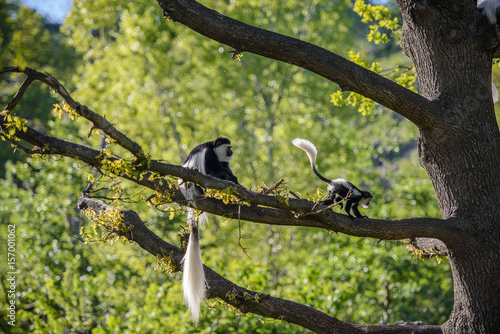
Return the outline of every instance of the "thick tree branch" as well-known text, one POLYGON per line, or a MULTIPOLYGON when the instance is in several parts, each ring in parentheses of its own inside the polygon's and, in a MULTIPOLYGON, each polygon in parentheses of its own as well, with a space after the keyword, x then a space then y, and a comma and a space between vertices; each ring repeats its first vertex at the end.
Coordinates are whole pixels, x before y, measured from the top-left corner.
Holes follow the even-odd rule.
MULTIPOLYGON (((225 204, 220 200, 209 198, 200 199, 195 202, 197 209, 218 215, 241 219, 255 222, 275 225, 302 226, 316 227, 356 236, 393 240, 418 237, 437 238, 446 242, 451 242, 462 236, 462 232, 458 229, 459 223, 458 219, 414 218, 397 220, 361 219, 352 219, 343 214, 336 213, 311 201, 290 198, 286 201, 272 196, 258 194, 232 182, 205 175, 193 170, 152 160, 147 171, 178 177, 201 185, 206 188, 221 190, 231 188, 234 195, 241 200, 241 204, 225 204)), ((44 148, 35 151, 40 154, 58 155, 78 159, 96 168, 104 168, 103 163, 104 158, 100 151, 45 135, 28 127, 26 132, 16 130, 16 136, 32 144, 44 148)), ((157 180, 150 180, 147 174, 139 175, 124 174, 118 173, 117 175, 169 196, 173 201, 184 202, 184 198, 178 190, 170 189, 167 182, 161 183, 157 180)), ((105 158, 109 161, 116 161, 116 158, 105 158)), ((3 120, 0 120, 0 127, 3 127, 3 120)))
MULTIPOLYGON (((185 199, 179 191, 170 187, 168 183, 149 177, 151 172, 163 177, 168 176, 179 177, 186 181, 193 182, 207 188, 219 190, 230 188, 232 193, 239 201, 226 205, 222 201, 211 198, 200 199, 195 202, 197 209, 218 215, 231 217, 259 223, 278 225, 315 227, 355 236, 392 240, 422 237, 439 239, 446 243, 459 240, 464 233, 458 229, 459 223, 457 219, 414 218, 398 220, 352 219, 342 214, 335 213, 316 203, 302 199, 287 198, 287 199, 257 193, 229 181, 216 178, 179 166, 162 163, 151 159, 148 164, 131 164, 138 173, 129 173, 119 170, 112 170, 115 174, 168 196, 173 201, 184 203, 185 199)), ((17 129, 14 135, 36 146, 33 150, 22 148, 32 153, 51 155, 58 155, 78 159, 98 169, 106 169, 109 163, 117 162, 117 158, 104 156, 100 151, 43 134, 27 126, 25 131, 17 129)), ((142 149, 135 147, 134 142, 114 128, 107 120, 85 107, 79 109, 90 112, 83 117, 101 124, 109 124, 102 129, 118 139, 116 143, 133 152, 135 156, 144 156, 142 149)), ((26 68, 22 72, 27 74, 29 78, 40 80, 49 85, 67 101, 76 107, 80 106, 52 76, 26 68)), ((21 71, 18 67, 3 68, 3 72, 17 72, 21 71)), ((0 117, 0 129, 6 129, 6 120, 0 117)))
MULTIPOLYGON (((239 309, 242 313, 251 313, 296 324, 318 333, 442 333, 441 326, 410 326, 404 325, 363 326, 347 323, 307 306, 291 301, 252 291, 238 286, 220 275, 208 267, 204 266, 208 286, 207 299, 219 298, 239 309)), ((128 232, 116 232, 125 236, 130 240, 135 242, 144 249, 156 257, 168 257, 174 266, 174 270, 178 271, 182 269, 181 261, 184 255, 180 249, 164 241, 150 230, 146 226, 135 212, 130 210, 121 211, 124 224, 129 227, 128 232)), ((80 210, 91 210, 97 213, 110 209, 110 207, 100 202, 82 196, 77 203, 80 210)))
MULTIPOLYGON (((162 163, 151 159, 147 167, 143 164, 135 166, 138 173, 131 174, 119 171, 113 171, 116 175, 125 178, 166 195, 173 201, 184 202, 182 194, 177 189, 170 189, 168 183, 149 178, 149 172, 154 172, 161 176, 172 176, 181 178, 186 181, 193 182, 207 188, 220 190, 230 188, 239 201, 235 204, 225 205, 222 201, 211 198, 200 199, 196 201, 196 207, 201 210, 218 215, 225 216, 261 223, 279 225, 316 227, 356 236, 395 240, 399 239, 420 237, 435 238, 448 242, 459 239, 462 234, 456 227, 458 222, 454 219, 415 218, 399 220, 353 219, 341 214, 336 213, 320 205, 306 200, 293 198, 285 199, 273 196, 256 193, 229 181, 216 178, 179 166, 162 163)), ((102 152, 80 145, 49 136, 27 127, 25 131, 17 129, 15 133, 16 136, 36 146, 30 153, 63 156, 78 159, 98 169, 105 169, 108 163, 117 161, 117 158, 104 156, 102 152)), ((26 69, 30 77, 49 82, 53 85, 55 80, 50 76, 46 76, 30 69, 26 69)), ((117 143, 124 146, 135 143, 120 132, 120 139, 117 143)), ((62 86, 56 91, 68 100, 69 95, 62 86)), ((6 124, 5 118, 0 118, 0 128, 5 130, 6 124)), ((96 113, 92 112, 94 120, 101 118, 96 113)), ((18 71, 13 66, 10 71, 18 71)))
POLYGON ((438 105, 407 89, 369 70, 355 64, 335 54, 315 45, 293 38, 251 26, 223 15, 200 4, 193 0, 157 0, 164 13, 165 17, 178 22, 207 37, 230 46, 241 52, 249 52, 302 67, 338 84, 342 90, 349 90, 363 95, 400 114, 422 128, 437 124, 441 119, 441 110, 438 105))

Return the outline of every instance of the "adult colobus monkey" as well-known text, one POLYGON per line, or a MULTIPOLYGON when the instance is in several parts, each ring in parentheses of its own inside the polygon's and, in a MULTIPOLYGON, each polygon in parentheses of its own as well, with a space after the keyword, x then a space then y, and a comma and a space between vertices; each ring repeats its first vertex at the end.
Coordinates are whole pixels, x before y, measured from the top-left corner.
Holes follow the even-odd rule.
POLYGON ((362 191, 360 190, 350 182, 342 178, 331 180, 324 177, 316 170, 315 163, 317 154, 317 150, 314 144, 307 140, 296 138, 291 142, 296 146, 306 152, 310 160, 311 166, 313 171, 320 179, 328 184, 328 199, 321 203, 325 205, 329 205, 340 202, 344 199, 347 199, 345 207, 345 211, 349 217, 353 217, 350 212, 352 211, 356 217, 360 218, 367 217, 361 215, 358 208, 358 205, 367 208, 373 196, 367 191, 362 191))
MULTIPOLYGON (((187 219, 191 229, 188 244, 185 255, 183 259, 183 284, 184 298, 195 322, 197 325, 199 318, 201 301, 205 296, 206 284, 198 236, 198 225, 202 225, 207 220, 206 213, 199 214, 197 221, 193 208, 187 207, 187 219)), ((183 164, 182 167, 197 169, 200 173, 207 174, 222 179, 229 180, 237 184, 238 180, 233 174, 229 166, 229 162, 232 158, 233 152, 228 138, 224 137, 219 137, 215 141, 203 143, 192 150, 183 164)), ((188 201, 188 206, 195 207, 193 200, 204 193, 202 188, 196 184, 184 182, 181 178, 179 181, 179 188, 181 192, 188 201)))
MULTIPOLYGON (((489 23, 494 24, 498 24, 500 20, 500 0, 487 0, 483 1, 479 0, 478 3, 478 8, 480 8, 482 12, 486 17, 489 23)), ((496 103, 499 101, 499 93, 496 87, 493 82, 491 83, 493 102, 496 103)))

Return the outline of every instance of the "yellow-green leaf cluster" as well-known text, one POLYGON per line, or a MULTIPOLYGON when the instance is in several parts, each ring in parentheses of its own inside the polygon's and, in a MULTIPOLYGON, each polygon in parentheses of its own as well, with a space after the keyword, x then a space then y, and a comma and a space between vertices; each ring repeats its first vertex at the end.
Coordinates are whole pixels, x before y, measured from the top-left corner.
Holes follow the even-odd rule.
POLYGON ((348 59, 353 62, 376 73, 380 73, 382 69, 379 62, 373 62, 370 64, 365 60, 362 57, 359 52, 349 51, 348 52, 348 59))
POLYGON ((15 139, 15 134, 17 130, 24 132, 28 131, 27 130, 27 120, 21 118, 16 116, 13 116, 9 114, 7 114, 4 119, 5 119, 5 130, 1 131, 3 141, 4 140, 6 139, 4 137, 11 139, 15 139))
POLYGON ((375 44, 386 43, 390 41, 388 34, 379 29, 382 28, 389 30, 393 36, 399 39, 400 37, 400 31, 397 18, 392 18, 388 8, 383 5, 375 5, 367 4, 362 0, 356 0, 353 9, 358 15, 362 17, 362 23, 374 22, 376 23, 369 26, 370 32, 367 37, 369 42, 374 42, 375 44))
MULTIPOLYGON (((348 93, 346 97, 340 90, 331 94, 331 101, 334 105, 339 107, 347 105, 354 106, 358 106, 358 111, 364 116, 368 115, 372 112, 375 107, 375 105, 372 100, 361 95, 353 92, 348 93)), ((359 52, 349 51, 348 54, 348 59, 358 65, 368 69, 376 73, 380 73, 382 69, 379 62, 374 62, 370 63, 364 59, 362 57, 359 52)))
POLYGON ((132 177, 136 177, 139 175, 139 171, 135 168, 131 161, 124 159, 118 159, 114 160, 106 159, 101 160, 101 165, 103 169, 112 173, 116 175, 123 176, 132 177))
POLYGON ((156 265, 154 268, 155 270, 168 273, 168 274, 172 274, 177 271, 178 271, 177 267, 174 262, 171 256, 162 255, 164 256, 157 255, 156 257, 157 261, 156 265))
POLYGON ((353 92, 348 93, 345 97, 340 90, 335 92, 330 95, 331 99, 331 102, 335 105, 340 107, 345 105, 356 106, 358 107, 358 111, 364 116, 368 115, 372 112, 375 107, 375 103, 372 100, 361 95, 353 92))
POLYGON ((412 68, 412 74, 408 74, 407 72, 402 73, 400 76, 395 78, 396 82, 402 86, 407 88, 415 92, 417 92, 417 91, 414 87, 414 85, 417 79, 417 75, 412 68))
POLYGON ((230 187, 220 190, 207 189, 206 192, 206 196, 214 198, 220 200, 225 204, 234 203, 238 202, 239 200, 233 193, 233 189, 230 187))
POLYGON ((58 118, 61 118, 63 114, 64 113, 68 114, 71 120, 74 120, 79 117, 78 113, 66 103, 65 104, 64 102, 62 107, 57 103, 52 105, 54 106, 54 107, 53 111, 55 115, 56 114, 58 118))
MULTIPOLYGON (((108 209, 97 212, 91 209, 83 210, 88 219, 92 221, 91 231, 87 231, 82 227, 80 231, 81 236, 84 238, 85 243, 91 243, 95 241, 109 241, 113 243, 119 239, 121 235, 128 233, 131 229, 131 226, 126 226, 123 222, 123 217, 120 208, 112 207, 108 209)), ((125 241, 127 239, 123 237, 125 241)))

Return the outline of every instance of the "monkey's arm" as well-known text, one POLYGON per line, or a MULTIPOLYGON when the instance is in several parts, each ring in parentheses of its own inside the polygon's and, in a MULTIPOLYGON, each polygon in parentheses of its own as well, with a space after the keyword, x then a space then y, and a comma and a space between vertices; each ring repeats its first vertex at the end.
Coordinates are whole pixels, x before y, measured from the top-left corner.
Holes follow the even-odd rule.
POLYGON ((215 175, 213 176, 220 177, 218 178, 229 180, 239 185, 237 177, 233 174, 231 168, 230 170, 229 163, 227 162, 220 162, 222 169, 221 173, 223 177, 215 175))
POLYGON ((353 204, 351 209, 354 214, 357 218, 368 218, 368 216, 364 216, 359 212, 358 205, 356 202, 355 204, 353 204))
POLYGON ((213 150, 207 150, 205 157, 206 173, 207 174, 223 180, 228 180, 238 184, 238 179, 234 175, 231 170, 228 162, 220 162, 217 157, 213 150))

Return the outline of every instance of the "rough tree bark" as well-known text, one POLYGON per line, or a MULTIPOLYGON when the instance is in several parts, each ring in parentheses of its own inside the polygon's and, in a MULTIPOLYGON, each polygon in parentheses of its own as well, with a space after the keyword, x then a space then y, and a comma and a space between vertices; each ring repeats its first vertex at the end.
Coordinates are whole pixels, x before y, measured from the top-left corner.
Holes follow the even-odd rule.
POLYGON ((418 73, 421 95, 439 105, 442 109, 440 121, 429 127, 420 127, 419 150, 420 162, 427 172, 434 186, 443 218, 454 217, 460 218, 460 227, 468 237, 447 242, 453 276, 455 301, 453 311, 447 323, 442 326, 446 333, 495 333, 500 329, 500 241, 500 164, 500 144, 499 131, 491 101, 490 83, 492 58, 496 39, 493 29, 482 20, 473 1, 437 1, 421 2, 399 1, 404 21, 402 40, 402 48, 412 60, 418 73))
MULTIPOLYGON (((28 69, 4 68, 0 73, 23 72, 28 76, 19 93, 4 111, 3 117, 13 109, 32 80, 40 80, 51 86, 76 111, 134 155, 132 163, 138 170, 179 177, 215 189, 232 187, 236 197, 254 205, 250 206, 226 205, 214 198, 197 201, 197 208, 216 214, 232 213, 246 220, 269 224, 314 226, 352 235, 385 239, 426 238, 422 244, 448 254, 453 272, 455 303, 450 319, 442 326, 418 326, 412 329, 383 326, 360 326, 344 323, 334 317, 311 311, 309 319, 300 316, 299 307, 295 317, 289 314, 287 301, 266 298, 263 305, 242 306, 235 301, 227 301, 245 311, 275 318, 287 313, 287 320, 318 332, 360 333, 364 332, 497 333, 500 326, 500 170, 500 135, 494 112, 490 89, 492 59, 499 45, 495 27, 488 24, 477 9, 474 0, 397 0, 403 19, 402 48, 414 63, 419 79, 420 95, 406 89, 323 49, 305 42, 244 24, 226 17, 191 0, 157 0, 165 16, 213 39, 235 48, 236 52, 250 52, 305 68, 336 83, 344 90, 350 90, 368 97, 412 121, 420 130, 419 159, 434 184, 443 219, 419 218, 398 220, 350 219, 330 211, 320 210, 308 201, 292 199, 286 204, 272 196, 257 194, 225 181, 202 175, 194 171, 148 159, 140 147, 117 130, 102 117, 74 101, 55 78, 28 69), (432 242, 433 237, 443 242, 432 242)), ((16 130, 14 135, 38 147, 23 149, 29 153, 53 154, 77 158, 97 168, 103 167, 103 157, 95 150, 48 136, 29 128, 16 130)), ((168 194, 174 201, 182 195, 158 183, 124 173, 120 175, 159 192, 168 194)), ((138 231, 133 239, 154 254, 161 247, 161 241, 138 231)), ((210 272, 214 284, 209 297, 226 295, 234 286, 210 272)), ((5 118, 0 117, 0 128, 5 129, 10 126, 5 118)), ((172 260, 178 262, 182 255, 176 250, 172 260)), ((133 228, 143 229, 138 221, 133 228)))

